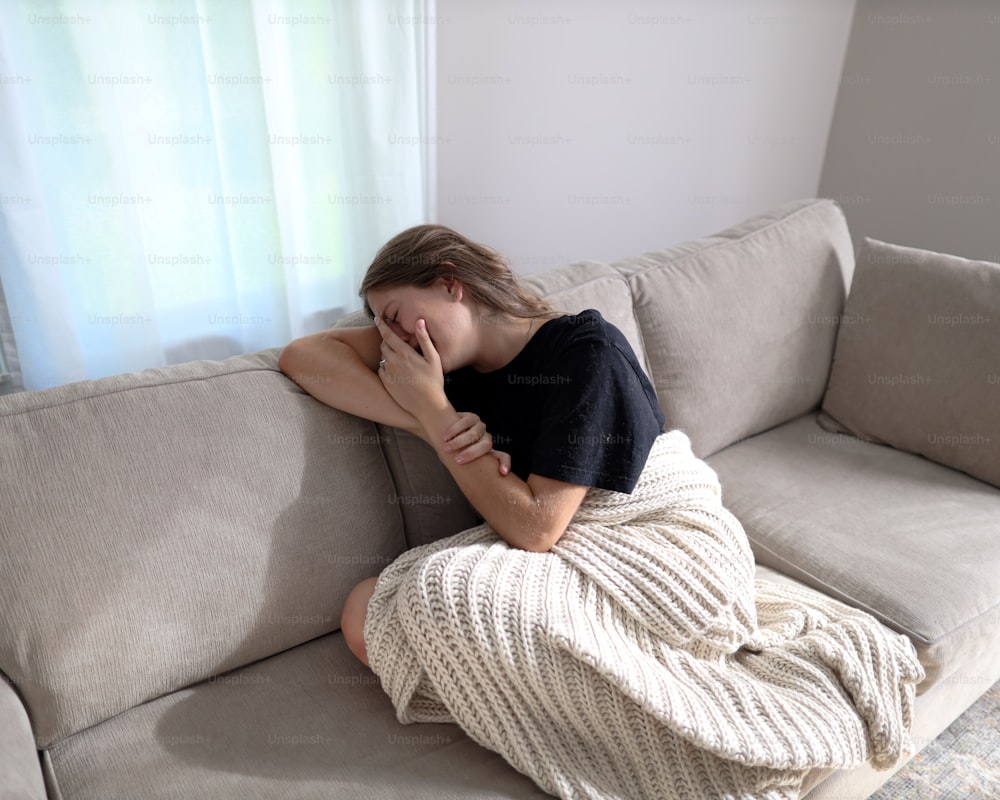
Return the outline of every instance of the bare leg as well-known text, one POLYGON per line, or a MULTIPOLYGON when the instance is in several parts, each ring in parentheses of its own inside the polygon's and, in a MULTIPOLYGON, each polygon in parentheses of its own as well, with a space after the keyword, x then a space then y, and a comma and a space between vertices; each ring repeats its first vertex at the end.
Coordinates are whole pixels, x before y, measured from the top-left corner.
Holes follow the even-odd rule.
POLYGON ((364 625, 369 601, 374 591, 378 579, 374 577, 365 580, 354 587, 346 599, 341 620, 341 628, 348 646, 352 653, 364 664, 368 666, 367 650, 363 635, 364 625))

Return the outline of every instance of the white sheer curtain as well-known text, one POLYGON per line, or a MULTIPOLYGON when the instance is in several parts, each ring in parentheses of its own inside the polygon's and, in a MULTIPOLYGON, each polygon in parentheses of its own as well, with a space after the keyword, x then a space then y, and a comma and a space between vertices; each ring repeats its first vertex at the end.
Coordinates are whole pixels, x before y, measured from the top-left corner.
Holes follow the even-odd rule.
POLYGON ((0 331, 13 375, 26 390, 198 358, 220 358, 281 344, 327 325, 338 315, 358 307, 357 286, 371 256, 389 235, 429 218, 428 38, 433 19, 432 0, 289 0, 283 3, 230 0, 86 0, 51 2, 5 0, 0 6, 0 284, 6 299, 8 331, 0 331))

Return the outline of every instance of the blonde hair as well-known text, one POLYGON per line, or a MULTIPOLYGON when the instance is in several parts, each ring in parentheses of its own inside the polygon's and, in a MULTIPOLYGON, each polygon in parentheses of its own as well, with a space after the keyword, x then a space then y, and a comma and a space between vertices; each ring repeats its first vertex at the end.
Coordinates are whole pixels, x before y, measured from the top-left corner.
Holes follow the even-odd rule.
POLYGON ((553 307, 522 287, 502 256, 492 249, 471 240, 443 225, 425 224, 412 227, 394 236, 379 250, 367 271, 359 291, 367 316, 375 318, 366 296, 373 289, 405 285, 427 287, 440 277, 453 277, 461 281, 465 291, 487 312, 521 318, 541 317, 554 313, 553 307))

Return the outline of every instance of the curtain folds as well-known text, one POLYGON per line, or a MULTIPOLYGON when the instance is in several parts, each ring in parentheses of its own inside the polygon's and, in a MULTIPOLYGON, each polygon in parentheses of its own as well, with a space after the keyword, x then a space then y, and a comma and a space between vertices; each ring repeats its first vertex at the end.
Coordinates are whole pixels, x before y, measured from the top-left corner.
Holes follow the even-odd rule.
POLYGON ((25 0, 0 6, 0 279, 9 319, 6 364, 19 366, 18 384, 31 389, 200 358, 219 358, 279 345, 327 326, 336 316, 361 306, 356 291, 365 268, 382 241, 429 216, 428 0, 290 0, 283 2, 156 0, 49 2, 25 0))

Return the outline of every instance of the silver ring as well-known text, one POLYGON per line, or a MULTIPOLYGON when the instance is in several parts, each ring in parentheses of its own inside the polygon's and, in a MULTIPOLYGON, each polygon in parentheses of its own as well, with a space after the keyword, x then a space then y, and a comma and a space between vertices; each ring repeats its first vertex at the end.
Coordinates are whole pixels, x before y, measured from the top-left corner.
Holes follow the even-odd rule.
POLYGON ((379 362, 379 369, 381 369, 385 367, 386 361, 385 359, 381 359, 379 362))

